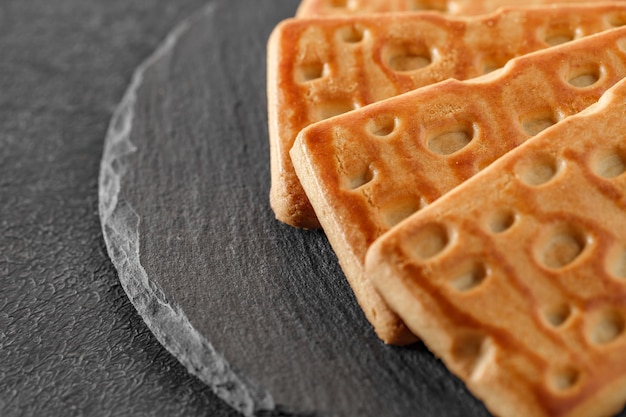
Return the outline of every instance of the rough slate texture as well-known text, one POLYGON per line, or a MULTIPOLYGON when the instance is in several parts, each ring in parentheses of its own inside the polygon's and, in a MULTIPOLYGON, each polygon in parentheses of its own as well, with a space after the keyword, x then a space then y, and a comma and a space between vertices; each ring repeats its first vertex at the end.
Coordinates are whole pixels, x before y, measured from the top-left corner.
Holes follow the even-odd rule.
POLYGON ((131 78, 132 72, 156 47, 175 23, 203 6, 202 0, 8 0, 0 2, 0 415, 4 417, 21 416, 237 416, 186 370, 157 342, 126 297, 104 247, 98 215, 98 171, 107 125, 131 78))

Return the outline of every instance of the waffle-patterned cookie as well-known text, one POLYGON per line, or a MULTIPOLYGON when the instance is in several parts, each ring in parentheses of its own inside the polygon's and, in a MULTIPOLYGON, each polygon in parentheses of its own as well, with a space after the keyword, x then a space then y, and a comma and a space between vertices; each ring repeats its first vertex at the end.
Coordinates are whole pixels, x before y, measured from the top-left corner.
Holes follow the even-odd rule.
POLYGON ((594 106, 537 135, 428 207, 398 225, 372 245, 367 256, 366 273, 388 303, 423 341, 499 417, 601 417, 620 412, 626 399, 626 81, 621 81, 594 106))
POLYGON ((408 13, 396 15, 324 19, 292 19, 279 24, 268 43, 268 114, 270 135, 272 183, 270 201, 278 219, 292 225, 307 228, 319 227, 319 223, 296 176, 288 153, 298 132, 311 123, 426 85, 449 78, 466 79, 481 75, 503 65, 511 58, 621 25, 626 22, 626 2, 541 8, 506 9, 488 16, 469 18, 449 18, 433 13, 408 13))
MULTIPOLYGON (((433 11, 446 14, 457 15, 474 15, 487 13, 504 6, 525 6, 559 4, 566 2, 555 0, 302 0, 296 14, 297 17, 329 16, 338 15, 354 15, 370 13, 395 12, 433 11)), ((567 3, 582 3, 590 0, 568 0, 567 3)))
POLYGON ((363 273, 364 254, 374 241, 398 222, 431 203, 543 129, 595 103, 603 93, 626 75, 626 28, 617 28, 559 46, 532 53, 512 60, 502 69, 474 80, 464 81, 449 80, 376 103, 350 113, 319 122, 304 129, 298 137, 291 152, 295 169, 361 306, 380 337, 388 343, 398 343, 406 339, 400 320, 378 296, 363 273))

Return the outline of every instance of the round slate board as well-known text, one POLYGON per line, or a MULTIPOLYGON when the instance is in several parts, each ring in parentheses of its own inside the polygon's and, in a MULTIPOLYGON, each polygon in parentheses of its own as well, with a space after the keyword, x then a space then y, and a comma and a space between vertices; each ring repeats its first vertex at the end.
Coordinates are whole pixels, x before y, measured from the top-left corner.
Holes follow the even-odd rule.
POLYGON ((274 25, 293 14, 298 4, 295 0, 214 1, 175 29, 158 51, 138 69, 132 83, 111 124, 106 140, 100 176, 100 214, 108 250, 129 298, 162 344, 231 406, 245 414, 345 416, 488 416, 486 409, 420 344, 402 348, 386 346, 378 340, 358 307, 323 232, 297 230, 276 221, 267 201, 270 179, 265 86, 265 43, 274 25))

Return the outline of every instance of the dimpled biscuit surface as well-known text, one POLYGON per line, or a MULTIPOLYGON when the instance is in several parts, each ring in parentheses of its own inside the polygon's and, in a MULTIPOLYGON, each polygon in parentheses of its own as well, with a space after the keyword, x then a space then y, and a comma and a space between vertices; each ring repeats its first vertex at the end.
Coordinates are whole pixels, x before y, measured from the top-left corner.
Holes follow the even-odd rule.
POLYGON ((291 225, 306 228, 319 227, 319 223, 294 171, 289 153, 297 134, 309 124, 430 84, 450 78, 465 79, 476 77, 502 66, 511 58, 621 25, 626 21, 626 2, 552 7, 505 9, 489 15, 469 18, 452 18, 434 13, 407 13, 392 15, 323 19, 290 19, 277 26, 268 43, 268 117, 271 153, 271 180, 270 202, 277 218, 291 225))
POLYGON ((570 0, 566 2, 555 0, 302 0, 296 14, 297 17, 329 16, 336 15, 354 15, 370 13, 391 12, 432 11, 455 15, 474 15, 487 13, 504 6, 526 6, 549 5, 559 5, 563 3, 586 3, 590 0, 570 0))
POLYGON ((428 207, 398 225, 372 245, 367 256, 367 276, 402 319, 446 365, 468 385, 469 389, 499 417, 596 417, 613 415, 623 409, 626 398, 626 214, 626 81, 621 81, 597 104, 534 137, 428 207))
POLYGON ((362 308, 381 339, 389 343, 400 343, 407 338, 397 315, 381 300, 364 275, 363 267, 366 251, 375 240, 406 217, 430 204, 542 130, 586 108, 626 75, 626 28, 618 28, 511 60, 503 69, 473 80, 463 82, 450 80, 410 92, 307 127, 299 135, 291 152, 295 169, 362 308))

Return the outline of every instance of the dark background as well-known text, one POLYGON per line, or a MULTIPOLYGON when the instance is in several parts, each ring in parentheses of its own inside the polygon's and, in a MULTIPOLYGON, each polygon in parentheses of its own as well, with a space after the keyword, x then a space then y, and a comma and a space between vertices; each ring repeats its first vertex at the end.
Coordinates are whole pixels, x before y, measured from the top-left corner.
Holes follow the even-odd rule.
POLYGON ((36 415, 89 416, 128 415, 188 416, 193 415, 236 416, 202 384, 194 378, 154 339, 126 297, 104 247, 98 214, 98 171, 107 125, 131 79, 133 69, 149 56, 176 23, 205 5, 203 0, 3 0, 0 4, 0 416, 36 415))

